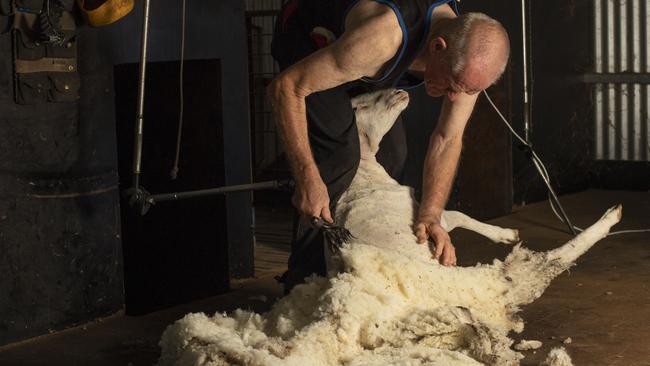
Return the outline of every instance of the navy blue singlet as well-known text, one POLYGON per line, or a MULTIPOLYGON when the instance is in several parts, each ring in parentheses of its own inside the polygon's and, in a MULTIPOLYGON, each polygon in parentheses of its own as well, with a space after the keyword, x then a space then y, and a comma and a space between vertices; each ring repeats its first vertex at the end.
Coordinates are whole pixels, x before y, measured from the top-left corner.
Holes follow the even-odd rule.
MULTIPOLYGON (((431 22, 431 16, 433 9, 441 5, 448 4, 458 15, 458 11, 455 0, 372 0, 388 6, 395 12, 403 33, 402 44, 398 52, 387 64, 381 76, 377 78, 362 78, 361 80, 372 85, 374 89, 393 87, 408 88, 420 85, 422 81, 406 73, 408 69, 426 42, 431 22)), ((278 20, 278 31, 301 31, 307 34, 312 33, 317 26, 329 30, 337 39, 344 33, 346 13, 360 0, 292 0, 285 4, 278 20), (290 18, 294 18, 292 22, 291 30, 285 29, 290 18)))

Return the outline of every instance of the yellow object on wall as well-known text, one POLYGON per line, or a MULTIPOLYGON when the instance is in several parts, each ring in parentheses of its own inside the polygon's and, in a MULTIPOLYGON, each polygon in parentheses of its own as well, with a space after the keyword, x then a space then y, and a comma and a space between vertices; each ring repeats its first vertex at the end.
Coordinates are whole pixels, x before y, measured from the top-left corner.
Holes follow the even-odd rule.
POLYGON ((134 8, 134 0, 77 0, 77 2, 88 23, 92 26, 96 27, 108 25, 117 21, 127 15, 134 8))

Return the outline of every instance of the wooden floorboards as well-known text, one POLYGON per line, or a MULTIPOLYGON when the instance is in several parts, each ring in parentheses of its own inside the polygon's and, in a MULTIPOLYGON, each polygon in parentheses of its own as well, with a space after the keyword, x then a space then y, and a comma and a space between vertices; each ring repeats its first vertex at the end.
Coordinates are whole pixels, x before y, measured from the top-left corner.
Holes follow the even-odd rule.
POLYGON ((293 213, 291 208, 287 207, 278 207, 260 206, 255 208, 255 277, 274 276, 280 274, 286 270, 288 257, 289 257, 292 232, 293 213))

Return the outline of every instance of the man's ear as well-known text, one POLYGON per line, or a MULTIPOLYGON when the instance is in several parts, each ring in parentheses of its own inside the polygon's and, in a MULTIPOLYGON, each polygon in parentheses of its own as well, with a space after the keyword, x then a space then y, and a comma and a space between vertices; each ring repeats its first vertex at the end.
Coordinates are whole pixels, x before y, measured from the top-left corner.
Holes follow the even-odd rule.
POLYGON ((446 41, 441 37, 439 36, 432 39, 429 45, 429 52, 432 54, 436 54, 434 53, 442 51, 446 50, 447 46, 446 41))

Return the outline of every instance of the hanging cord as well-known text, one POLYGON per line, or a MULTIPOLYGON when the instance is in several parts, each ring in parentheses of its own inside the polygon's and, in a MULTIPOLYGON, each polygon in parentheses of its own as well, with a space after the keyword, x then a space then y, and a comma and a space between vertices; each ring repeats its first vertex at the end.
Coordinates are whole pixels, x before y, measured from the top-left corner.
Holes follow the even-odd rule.
POLYGON ((529 78, 528 82, 529 88, 528 97, 529 95, 528 104, 528 115, 529 129, 528 131, 529 135, 532 135, 534 123, 533 117, 534 101, 535 83, 534 60, 533 38, 532 35, 533 30, 532 21, 532 0, 527 8, 527 16, 529 20, 527 23, 528 29, 527 33, 528 39, 528 58, 527 62, 528 66, 528 74, 529 78))
MULTIPOLYGON (((483 90, 483 93, 492 107, 514 136, 525 146, 527 151, 532 155, 531 158, 535 166, 546 185, 550 187, 550 180, 548 172, 542 161, 532 148, 513 128, 493 102, 485 90, 483 90)), ((650 232, 650 229, 635 229, 631 230, 625 230, 610 232, 607 236, 630 233, 635 233, 650 232)), ((549 202, 553 212, 558 219, 565 224, 567 224, 557 211, 557 210, 553 202, 549 196, 549 202)), ((573 229, 580 232, 585 230, 572 224, 573 229)))
POLYGON ((179 163, 182 134, 184 110, 184 98, 183 87, 184 83, 183 79, 184 71, 184 61, 186 17, 186 0, 182 0, 182 19, 181 42, 180 60, 179 83, 179 93, 180 97, 179 102, 179 117, 177 137, 176 148, 176 153, 174 163, 170 173, 171 179, 174 180, 177 178, 179 170, 179 163))

